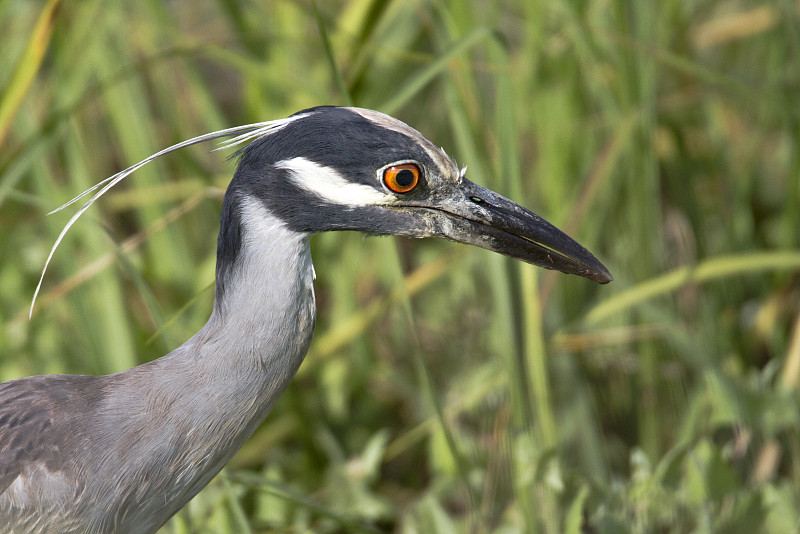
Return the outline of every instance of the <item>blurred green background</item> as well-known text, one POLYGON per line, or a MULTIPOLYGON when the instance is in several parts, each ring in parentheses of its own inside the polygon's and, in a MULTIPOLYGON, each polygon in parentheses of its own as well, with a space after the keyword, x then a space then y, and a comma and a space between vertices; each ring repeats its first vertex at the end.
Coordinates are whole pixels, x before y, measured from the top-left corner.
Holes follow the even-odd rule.
POLYGON ((100 374, 118 371, 164 354, 192 335, 210 315, 219 202, 235 165, 209 143, 172 154, 132 175, 84 215, 55 254, 31 321, 26 316, 36 282, 53 241, 73 211, 44 215, 82 190, 166 146, 215 129, 278 118, 313 105, 350 103, 391 113, 419 130, 469 168, 468 177, 527 206, 573 235, 607 265, 617 280, 608 286, 533 268, 474 248, 434 240, 366 239, 352 232, 314 237, 319 315, 314 346, 288 392, 227 469, 163 530, 167 533, 263 532, 532 533, 786 533, 800 530, 800 405, 797 392, 800 363, 800 3, 793 1, 423 0, 283 1, 189 0, 127 2, 0 0, 0 315, 0 379, 46 373, 100 374))

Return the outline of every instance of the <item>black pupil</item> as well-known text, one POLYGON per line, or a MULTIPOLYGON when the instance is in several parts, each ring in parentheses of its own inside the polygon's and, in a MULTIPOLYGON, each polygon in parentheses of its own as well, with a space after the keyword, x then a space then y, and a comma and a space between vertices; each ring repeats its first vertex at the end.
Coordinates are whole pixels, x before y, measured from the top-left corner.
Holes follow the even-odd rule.
POLYGON ((395 178, 397 185, 403 188, 411 186, 413 184, 415 177, 414 173, 410 170, 404 169, 397 173, 395 178))

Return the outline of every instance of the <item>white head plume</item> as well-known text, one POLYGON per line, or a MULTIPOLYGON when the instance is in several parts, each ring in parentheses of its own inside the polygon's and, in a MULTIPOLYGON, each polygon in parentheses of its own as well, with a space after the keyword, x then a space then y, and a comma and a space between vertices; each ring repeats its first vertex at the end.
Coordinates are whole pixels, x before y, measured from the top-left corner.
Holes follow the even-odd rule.
POLYGON ((239 126, 207 133, 176 144, 162 150, 123 170, 103 180, 75 197, 66 203, 48 213, 53 214, 71 205, 87 195, 99 189, 68 221, 53 244, 44 266, 33 296, 29 312, 30 319, 36 300, 41 288, 46 271, 59 245, 68 231, 81 215, 109 190, 131 174, 148 163, 162 156, 172 152, 192 145, 225 137, 236 136, 222 143, 216 150, 227 149, 269 134, 274 133, 289 124, 309 114, 299 114, 287 118, 239 126))

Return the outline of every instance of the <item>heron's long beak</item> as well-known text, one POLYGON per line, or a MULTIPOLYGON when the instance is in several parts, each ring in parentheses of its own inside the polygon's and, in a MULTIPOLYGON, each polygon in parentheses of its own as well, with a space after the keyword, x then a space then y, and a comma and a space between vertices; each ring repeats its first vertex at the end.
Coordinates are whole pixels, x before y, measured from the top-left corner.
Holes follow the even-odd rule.
POLYGON ((434 232, 441 237, 464 243, 470 244, 542 267, 580 276, 605 284, 614 279, 603 264, 587 250, 556 227, 527 209, 492 191, 464 179, 458 187, 458 194, 435 200, 430 219, 434 224, 434 232))

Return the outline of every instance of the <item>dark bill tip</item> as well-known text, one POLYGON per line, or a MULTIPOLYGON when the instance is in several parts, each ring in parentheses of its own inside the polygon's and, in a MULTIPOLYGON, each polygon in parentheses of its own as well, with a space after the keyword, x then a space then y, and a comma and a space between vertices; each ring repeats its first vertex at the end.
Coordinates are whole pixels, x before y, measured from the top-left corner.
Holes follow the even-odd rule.
POLYGON ((601 284, 606 284, 614 280, 613 276, 610 273, 603 265, 603 271, 596 273, 591 279, 601 284))
POLYGON ((613 277, 605 266, 586 249, 566 234, 544 219, 529 210, 494 192, 465 180, 462 185, 464 197, 459 196, 442 204, 443 215, 449 220, 449 224, 442 224, 440 230, 443 237, 471 244, 541 267, 579 276, 604 284, 611 282, 613 277))

